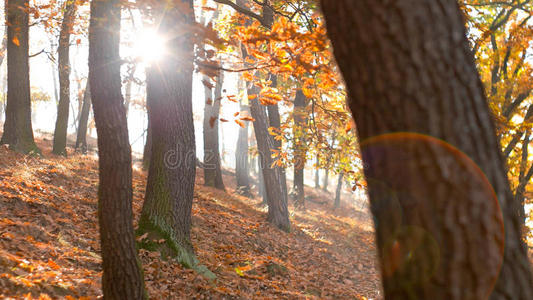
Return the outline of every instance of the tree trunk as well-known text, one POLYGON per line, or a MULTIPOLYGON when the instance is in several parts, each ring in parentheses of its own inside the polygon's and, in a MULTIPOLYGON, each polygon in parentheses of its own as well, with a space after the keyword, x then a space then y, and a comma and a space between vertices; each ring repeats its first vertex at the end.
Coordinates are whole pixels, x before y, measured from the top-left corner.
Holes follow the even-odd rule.
MULTIPOLYGON (((279 110, 279 106, 277 105, 271 105, 267 106, 269 121, 269 126, 275 128, 280 133, 281 123, 279 110)), ((279 172, 279 183, 281 187, 283 199, 286 207, 288 204, 288 196, 286 180, 286 172, 284 166, 274 166, 278 174, 279 172)), ((272 139, 274 143, 273 149, 281 151, 282 144, 281 140, 272 139)), ((276 78, 273 82, 274 86, 276 85, 275 81, 277 81, 276 78)))
POLYGON ((320 183, 319 178, 320 180, 319 170, 320 172, 319 164, 319 160, 318 155, 316 159, 315 174, 315 189, 319 189, 320 187, 320 183))
POLYGON ((335 56, 347 85, 349 104, 357 126, 368 185, 372 212, 374 216, 383 283, 386 299, 488 299, 533 299, 532 277, 525 246, 520 237, 519 204, 512 197, 486 99, 466 37, 463 19, 456 1, 399 0, 395 1, 373 0, 321 0, 335 56))
MULTIPOLYGON (((3 63, 6 55, 7 49, 7 27, 5 27, 6 32, 4 33, 3 38, 1 43, 0 58, 0 65, 1 67, 3 63)), ((3 90, 2 91, 3 93, 3 90)))
MULTIPOLYGON (((219 145, 219 119, 222 96, 222 87, 224 79, 223 71, 220 71, 217 80, 213 97, 212 89, 206 86, 205 88, 206 96, 206 101, 204 111, 203 133, 204 145, 204 181, 206 186, 214 187, 218 189, 225 190, 222 176, 219 145)), ((206 75, 203 80, 210 80, 206 75)))
POLYGON ((339 208, 340 207, 340 203, 342 191, 343 180, 344 176, 344 172, 340 172, 338 175, 338 179, 337 184, 335 197, 334 206, 335 208, 339 208))
POLYGON ((77 9, 77 1, 67 1, 65 5, 63 21, 59 37, 58 56, 59 92, 60 92, 59 103, 57 109, 57 117, 55 126, 52 152, 57 155, 67 155, 66 149, 68 124, 70 103, 70 72, 71 70, 69 58, 70 48, 70 38, 77 9))
POLYGON ((262 163, 260 172, 262 172, 265 188, 265 193, 268 203, 268 213, 267 220, 279 228, 286 231, 290 231, 290 222, 288 216, 288 209, 286 199, 281 183, 281 175, 277 168, 272 166, 274 161, 271 155, 271 151, 275 146, 273 138, 268 131, 268 122, 265 107, 260 104, 257 99, 252 99, 250 103, 251 114, 254 119, 254 130, 257 142, 259 154, 259 159, 262 163))
POLYGON ((173 38, 167 41, 167 48, 169 55, 162 57, 159 63, 155 63, 147 69, 147 106, 152 138, 152 143, 145 199, 139 223, 138 236, 149 232, 148 239, 143 241, 143 247, 154 247, 160 251, 163 257, 174 257, 183 265, 190 268, 197 264, 190 238, 191 215, 196 169, 195 139, 192 107, 193 51, 192 35, 183 33, 183 28, 188 28, 194 19, 194 12, 192 8, 192 0, 186 0, 179 8, 189 7, 189 11, 183 11, 165 2, 155 6, 152 13, 159 27, 159 34, 173 38), (161 239, 165 239, 164 245, 156 242, 161 239))
POLYGON ((152 150, 152 132, 150 122, 148 118, 148 124, 146 132, 147 136, 143 151, 143 168, 144 170, 148 170, 150 165, 151 154, 152 150))
POLYGON ((137 257, 133 228, 132 215, 132 185, 131 148, 129 142, 126 117, 121 93, 120 60, 119 54, 121 6, 119 0, 91 1, 91 16, 89 38, 89 73, 94 114, 98 136, 99 162, 99 185, 98 194, 99 202, 98 211, 103 271, 102 284, 104 299, 146 299, 141 264, 137 257))
POLYGON ((256 158, 257 158, 257 166, 258 172, 257 172, 259 196, 262 197, 262 204, 264 205, 268 205, 268 196, 266 192, 264 179, 263 177, 263 173, 262 171, 264 167, 263 157, 259 154, 256 158))
POLYGON ((50 47, 51 51, 50 56, 50 63, 52 74, 53 90, 54 94, 53 94, 56 104, 59 104, 59 92, 57 74, 57 70, 55 66, 56 59, 55 59, 53 50, 56 46, 53 39, 51 37, 50 40, 50 47))
POLYGON ((129 73, 130 71, 130 75, 127 79, 126 85, 125 88, 125 101, 126 115, 128 118, 130 106, 132 90, 134 81, 134 76, 136 69, 136 65, 134 65, 131 70, 128 70, 129 73))
POLYGON ((520 168, 519 172, 518 181, 518 185, 515 191, 514 196, 516 202, 520 203, 520 218, 522 230, 522 236, 523 240, 527 239, 527 231, 526 221, 527 217, 525 213, 525 193, 527 184, 529 183, 533 174, 533 163, 529 168, 528 172, 528 161, 529 153, 528 149, 531 141, 531 129, 526 129, 524 140, 522 142, 522 148, 520 168))
POLYGON ((7 48, 8 70, 8 89, 6 113, 6 119, 4 125, 4 132, 0 144, 9 144, 11 149, 24 153, 41 153, 34 141, 31 118, 31 98, 30 91, 28 51, 29 51, 29 17, 27 9, 29 2, 28 0, 10 0, 7 4, 7 25, 8 44, 7 48))
POLYGON ((84 93, 82 109, 80 115, 76 142, 75 149, 81 149, 82 153, 86 154, 88 150, 87 139, 87 132, 89 116, 90 115, 91 103, 90 82, 91 81, 87 80, 86 88, 84 93))
POLYGON ((306 160, 306 142, 305 133, 306 115, 305 108, 307 104, 307 100, 301 89, 298 89, 294 101, 294 126, 293 130, 294 142, 294 155, 295 159, 294 166, 294 175, 293 186, 295 202, 296 206, 305 206, 304 179, 304 171, 306 160))
MULTIPOLYGON (((235 158, 235 165, 237 188, 237 192, 242 195, 249 197, 252 197, 250 186, 249 150, 248 134, 249 130, 249 122, 244 122, 244 127, 239 127, 239 133, 236 147, 235 158)), ((240 109, 241 113, 245 112, 249 114, 250 112, 249 106, 243 104, 243 100, 241 98, 240 103, 240 109)), ((245 88, 242 77, 241 75, 239 78, 239 88, 245 88)))
POLYGON ((329 179, 329 169, 324 169, 325 174, 323 182, 322 190, 327 192, 328 191, 329 179))

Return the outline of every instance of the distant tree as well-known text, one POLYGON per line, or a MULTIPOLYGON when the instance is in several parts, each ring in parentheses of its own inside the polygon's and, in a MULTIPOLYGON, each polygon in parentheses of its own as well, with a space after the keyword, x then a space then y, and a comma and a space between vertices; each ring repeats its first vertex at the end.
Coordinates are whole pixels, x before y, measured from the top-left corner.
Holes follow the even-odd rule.
POLYGON ((143 150, 143 160, 142 162, 143 166, 142 166, 144 170, 148 170, 150 165, 151 154, 152 148, 152 133, 150 121, 148 118, 148 123, 146 131, 146 141, 143 150))
POLYGON ((330 172, 328 168, 325 168, 324 171, 325 177, 324 175, 323 181, 322 190, 327 192, 328 191, 329 179, 329 174, 330 172))
MULTIPOLYGON (((244 126, 239 127, 238 137, 235 154, 235 162, 236 164, 235 169, 237 189, 236 189, 239 194, 246 196, 252 196, 250 188, 250 180, 249 143, 248 139, 249 127, 249 122, 244 122, 244 126)), ((250 114, 250 110, 248 105, 244 104, 244 100, 240 98, 239 104, 241 113, 250 114)), ((241 75, 239 78, 239 88, 244 88, 244 82, 241 75)))
POLYGON ((338 175, 336 191, 334 203, 334 207, 339 209, 340 205, 342 191, 342 188, 344 176, 344 172, 340 171, 338 175))
POLYGON ((464 21, 456 1, 397 0, 393 2, 381 0, 321 0, 322 7, 338 64, 345 80, 349 96, 348 101, 357 126, 369 190, 371 211, 374 217, 385 299, 533 299, 533 284, 527 252, 520 231, 519 204, 512 196, 485 95, 466 36, 464 21))
POLYGON ((8 73, 8 86, 6 116, 3 135, 0 144, 9 144, 11 149, 24 153, 40 152, 34 141, 31 119, 31 104, 29 70, 29 16, 28 12, 29 0, 11 0, 6 3, 7 29, 7 35, 8 43, 7 47, 8 73))
POLYGON ((153 5, 149 13, 158 25, 158 34, 169 38, 166 43, 167 53, 147 69, 147 103, 151 140, 151 150, 145 199, 139 222, 138 236, 148 233, 147 239, 143 240, 143 247, 155 247, 165 256, 176 258, 185 267, 195 267, 197 263, 190 238, 192 206, 196 173, 196 163, 195 138, 192 105, 193 51, 194 44, 191 31, 183 29, 189 28, 194 20, 193 0, 185 0, 174 2, 162 2, 153 5), (164 239, 166 243, 158 244, 159 239, 164 239))
POLYGON ((301 89, 298 89, 295 96, 294 103, 294 113, 293 111, 294 125, 293 132, 295 160, 294 165, 294 175, 293 186, 295 202, 297 206, 305 206, 304 179, 304 171, 306 160, 306 142, 305 137, 306 113, 305 108, 307 105, 307 100, 301 89))
POLYGON ((320 161, 318 156, 316 157, 315 168, 315 189, 319 189, 320 187, 320 180, 319 182, 320 177, 319 170, 320 172, 319 163, 320 161))
POLYGON ((91 11, 89 39, 89 77, 96 127, 98 135, 99 167, 98 210, 103 272, 102 283, 104 298, 109 299, 143 299, 148 298, 145 293, 141 265, 137 255, 134 236, 132 210, 132 169, 131 148, 129 142, 126 115, 121 92, 121 84, 120 69, 121 61, 119 53, 120 38, 121 0, 111 0, 103 1, 97 0, 91 2, 91 11))
MULTIPOLYGON (((269 131, 274 131, 270 133, 276 135, 281 133, 281 118, 279 110, 279 104, 278 103, 267 106, 268 116, 269 131)), ((282 200, 284 203, 288 203, 288 195, 286 179, 286 171, 283 163, 275 164, 276 171, 279 175, 279 185, 281 186, 282 200)), ((280 152, 282 151, 282 140, 274 138, 272 150, 280 152)), ((271 76, 272 84, 273 88, 277 86, 277 76, 271 76)))
POLYGON ((57 117, 55 126, 52 153, 59 155, 66 155, 67 134, 70 103, 70 75, 71 71, 70 62, 70 38, 73 28, 78 4, 77 1, 66 1, 64 11, 63 20, 59 37, 58 50, 58 63, 59 85, 59 101, 57 109, 57 117))
POLYGON ((83 97, 83 102, 79 120, 75 150, 80 149, 82 153, 86 154, 88 150, 87 139, 87 135, 88 123, 91 107, 90 81, 88 79, 87 82, 83 97))
MULTIPOLYGON (((270 120, 265 108, 259 101, 259 91, 258 87, 254 85, 248 91, 249 98, 255 97, 255 99, 249 99, 251 115, 253 119, 254 130, 259 154, 260 170, 264 184, 264 199, 268 204, 268 213, 267 220, 279 228, 286 231, 290 231, 290 223, 288 215, 288 208, 286 186, 284 175, 281 172, 281 168, 274 166, 275 161, 272 156, 271 152, 277 148, 273 137, 268 130, 271 126, 270 122, 275 122, 275 118, 279 117, 279 111, 277 117, 276 114, 275 108, 271 108, 272 115, 270 120), (285 188, 281 185, 285 182, 285 188)), ((274 13, 271 8, 268 0, 262 4, 263 17, 266 21, 265 23, 266 27, 270 27, 273 23, 274 13)), ((243 47, 243 58, 246 59, 248 55, 243 47)))
MULTIPOLYGON (((219 120, 222 97, 222 87, 224 79, 224 72, 220 71, 218 76, 216 79, 214 94, 211 87, 205 85, 206 100, 204 110, 203 132, 204 148, 204 181, 206 186, 216 187, 217 189, 226 190, 223 182, 219 146, 219 120)), ((203 81, 209 80, 206 76, 203 81)))

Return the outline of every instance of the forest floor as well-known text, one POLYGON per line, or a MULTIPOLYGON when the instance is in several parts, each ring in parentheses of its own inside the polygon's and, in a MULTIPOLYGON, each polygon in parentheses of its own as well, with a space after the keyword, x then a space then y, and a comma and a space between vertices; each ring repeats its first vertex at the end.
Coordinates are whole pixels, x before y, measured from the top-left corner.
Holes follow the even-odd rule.
MULTIPOLYGON (((236 195, 234 178, 229 175, 225 176, 226 192, 204 187, 202 173, 199 169, 193 207, 192 241, 199 260, 218 276, 215 281, 210 281, 172 261, 162 261, 156 252, 139 251, 144 267, 146 285, 151 299, 367 299, 380 299, 382 294, 376 265, 374 239, 371 220, 364 205, 353 205, 346 203, 337 211, 332 208, 332 194, 309 188, 306 192, 310 197, 305 211, 291 209, 292 231, 288 233, 277 230, 265 221, 266 211, 258 197, 251 199, 236 195)), ((101 298, 101 261, 99 246, 97 216, 97 194, 98 172, 97 159, 94 154, 86 156, 72 153, 66 159, 50 154, 51 140, 40 138, 38 143, 43 152, 43 157, 30 157, 11 152, 4 146, 0 146, 0 298, 32 299, 90 299, 101 298)), ((146 173, 134 167, 134 215, 139 216, 145 187, 146 173)))

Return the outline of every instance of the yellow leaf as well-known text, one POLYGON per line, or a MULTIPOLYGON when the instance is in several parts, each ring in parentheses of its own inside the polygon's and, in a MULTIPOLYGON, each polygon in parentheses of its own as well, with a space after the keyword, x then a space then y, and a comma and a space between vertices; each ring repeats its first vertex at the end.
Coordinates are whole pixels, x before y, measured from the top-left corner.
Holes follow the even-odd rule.
POLYGON ((244 277, 244 273, 238 266, 237 268, 236 266, 235 271, 238 275, 242 277, 243 275, 244 277))

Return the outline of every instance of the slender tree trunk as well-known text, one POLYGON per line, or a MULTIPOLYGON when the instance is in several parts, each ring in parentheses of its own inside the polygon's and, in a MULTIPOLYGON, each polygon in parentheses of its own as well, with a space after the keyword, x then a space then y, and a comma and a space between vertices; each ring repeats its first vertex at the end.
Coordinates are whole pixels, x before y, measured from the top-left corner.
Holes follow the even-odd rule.
POLYGON ((316 159, 315 174, 315 189, 319 189, 320 187, 320 183, 319 178, 320 180, 319 170, 320 172, 319 164, 319 160, 318 155, 316 159))
POLYGON ((264 163, 262 155, 258 155, 257 158, 257 166, 258 170, 257 174, 258 182, 258 186, 259 196, 262 197, 262 204, 264 205, 268 205, 269 201, 268 200, 268 196, 266 192, 264 179, 263 177, 263 173, 262 171, 264 167, 264 163))
POLYGON ((295 155, 293 188, 295 196, 295 204, 298 206, 305 206, 304 177, 304 171, 306 160, 306 144, 305 131, 304 127, 306 122, 305 109, 307 104, 307 100, 301 89, 298 89, 294 101, 294 126, 293 130, 294 142, 294 151, 295 155))
POLYGON ((132 70, 129 70, 131 73, 127 80, 125 88, 125 101, 126 115, 128 118, 131 99, 132 91, 134 80, 134 75, 136 70, 136 66, 134 65, 132 70))
POLYGON ((8 89, 6 113, 6 119, 4 125, 4 132, 0 144, 9 144, 11 149, 24 153, 41 153, 34 141, 31 118, 31 102, 29 72, 29 59, 28 55, 29 47, 29 17, 27 8, 29 4, 28 0, 11 0, 5 4, 7 10, 8 38, 7 54, 8 62, 8 89))
POLYGON ((335 208, 339 208, 340 207, 340 203, 342 191, 343 180, 344 176, 344 172, 340 172, 338 175, 338 177, 336 191, 334 205, 335 208))
POLYGON ((271 155, 271 151, 275 146, 273 138, 268 131, 268 122, 265 107, 260 104, 256 98, 250 101, 250 107, 252 116, 255 120, 253 123, 259 152, 260 154, 259 160, 262 162, 261 167, 262 177, 264 181, 265 190, 265 194, 268 202, 268 213, 267 220, 279 228, 286 231, 290 231, 290 224, 288 216, 288 210, 286 196, 281 185, 281 175, 277 168, 272 166, 274 161, 271 155))
POLYGON ((520 219, 522 227, 522 236, 523 240, 527 240, 527 230, 526 221, 527 217, 525 211, 525 192, 527 184, 529 183, 533 175, 533 163, 529 168, 528 172, 528 161, 529 153, 528 149, 530 145, 531 139, 531 129, 526 129, 524 140, 522 142, 522 151, 520 167, 518 179, 518 185, 515 191, 514 197, 516 202, 520 203, 520 219))
POLYGON ((152 132, 150 122, 148 118, 148 120, 147 133, 146 131, 147 136, 143 151, 143 169, 148 171, 150 164, 152 148, 152 132))
POLYGON ((120 60, 119 54, 121 7, 119 0, 91 1, 91 16, 89 38, 89 73, 95 120, 98 134, 99 164, 99 186, 98 193, 99 203, 98 212, 101 244, 103 275, 101 283, 105 299, 146 299, 141 264, 137 257, 132 220, 132 183, 131 150, 129 142, 126 116, 121 93, 120 60))
MULTIPOLYGON (((249 101, 250 107, 251 115, 254 120, 253 123, 261 164, 261 170, 265 188, 265 193, 268 204, 268 211, 267 220, 280 229, 286 231, 290 231, 290 223, 288 214, 286 184, 284 189, 281 184, 283 176, 278 167, 271 167, 274 161, 271 155, 271 150, 276 149, 276 144, 273 138, 268 131, 269 125, 269 120, 264 107, 260 104, 257 98, 249 101)), ((267 24, 273 25, 273 13, 268 0, 263 2, 263 14, 267 24)), ((255 95, 259 93, 258 86, 252 86, 247 92, 248 95, 255 95)), ((244 47, 241 48, 243 60, 248 56, 244 47)), ((239 0, 236 4, 244 5, 245 1, 239 0)))
POLYGON ((59 104, 60 99, 57 75, 57 70, 55 67, 55 63, 56 59, 55 59, 53 51, 56 47, 56 46, 53 39, 50 39, 50 47, 51 51, 50 56, 50 63, 52 74, 53 89, 54 95, 53 93, 54 99, 56 104, 59 104))
POLYGON ((393 2, 382 0, 321 0, 322 6, 336 58, 347 86, 349 103, 362 144, 362 154, 376 229, 379 256, 386 299, 533 299, 533 282, 525 246, 521 239, 519 204, 512 196, 484 92, 466 36, 463 19, 456 0, 398 0, 393 2))
MULTIPOLYGON (((219 119, 222 96, 222 87, 224 79, 223 71, 220 71, 215 87, 214 98, 211 88, 205 87, 206 97, 206 101, 204 111, 203 133, 204 145, 204 181, 206 186, 214 187, 218 189, 225 190, 222 176, 219 145, 219 119)), ((203 80, 209 80, 206 76, 203 80)))
POLYGON ((323 182, 322 190, 327 192, 328 191, 329 179, 329 169, 324 169, 325 174, 323 182))
POLYGON ((192 107, 193 45, 191 34, 183 34, 183 29, 188 27, 194 19, 194 12, 192 8, 192 0, 186 0, 179 7, 165 2, 154 6, 152 14, 159 25, 159 34, 172 38, 167 43, 168 55, 164 56, 159 63, 155 63, 147 69, 147 106, 152 138, 152 143, 146 193, 139 224, 138 234, 150 233, 144 242, 147 247, 157 247, 164 257, 169 256, 175 258, 186 267, 194 267, 197 263, 190 239, 191 215, 196 169, 195 139, 192 107), (165 239, 164 245, 156 242, 161 239, 165 239), (187 10, 177 9, 187 7, 187 10))
POLYGON ((86 88, 84 93, 82 109, 80 115, 76 141, 75 150, 80 149, 82 153, 86 154, 88 150, 87 139, 87 132, 89 116, 90 115, 91 103, 90 80, 87 80, 86 88))
MULTIPOLYGON (((281 127, 281 123, 279 110, 279 106, 277 105, 271 105, 267 106, 269 121, 269 126, 275 128, 279 132, 281 127)), ((288 200, 288 196, 286 178, 286 169, 282 166, 276 166, 277 171, 279 175, 280 184, 282 192, 283 200, 287 206, 288 200)), ((280 140, 273 139, 274 145, 273 149, 281 151, 282 143, 280 140)), ((275 84, 277 83, 272 83, 275 84)))
MULTIPOLYGON (((236 147, 235 158, 235 165, 237 188, 237 192, 242 195, 249 197, 252 197, 250 186, 250 179, 249 156, 249 144, 248 140, 249 126, 249 122, 244 122, 244 127, 239 127, 239 133, 236 147)), ((243 104, 243 100, 241 98, 240 103, 240 109, 241 113, 245 112, 248 114, 250 113, 249 106, 243 104)), ((239 78, 239 88, 246 88, 241 75, 239 78)))
POLYGON ((57 155, 67 155, 66 149, 70 101, 70 76, 71 70, 69 58, 70 60, 70 38, 77 9, 77 1, 67 1, 65 5, 63 21, 59 37, 58 56, 59 92, 60 92, 59 103, 57 109, 57 116, 54 133, 53 148, 52 152, 57 155))
POLYGON ((1 43, 1 47, 2 47, 0 51, 0 66, 2 65, 4 60, 6 56, 7 50, 7 27, 8 29, 7 25, 5 28, 6 32, 4 33, 3 38, 1 43))

